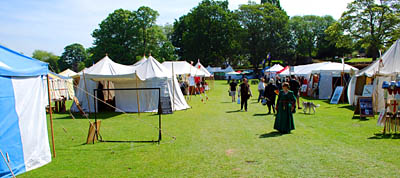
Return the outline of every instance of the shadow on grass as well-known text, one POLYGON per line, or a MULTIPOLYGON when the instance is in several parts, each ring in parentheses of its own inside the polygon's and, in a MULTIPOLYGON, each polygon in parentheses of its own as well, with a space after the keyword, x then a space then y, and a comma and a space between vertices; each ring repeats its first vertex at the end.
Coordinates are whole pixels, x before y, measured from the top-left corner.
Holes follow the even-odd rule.
POLYGON ((376 135, 368 138, 369 139, 400 139, 400 135, 398 134, 385 134, 379 133, 381 134, 374 134, 376 135))
POLYGON ((219 102, 222 103, 236 103, 234 102, 219 102))
POLYGON ((226 111, 226 113, 234 113, 241 112, 241 110, 236 110, 232 111, 226 111))
POLYGON ((272 114, 265 113, 261 113, 259 114, 253 114, 253 116, 265 116, 270 115, 272 114))
POLYGON ((338 108, 342 108, 347 109, 353 111, 355 110, 355 107, 351 105, 347 105, 345 106, 341 106, 338 108))
POLYGON ((268 138, 281 136, 284 134, 280 134, 282 133, 275 131, 271 131, 273 132, 263 134, 258 137, 261 138, 268 138))
POLYGON ((367 121, 370 120, 365 117, 357 116, 353 116, 352 119, 358 119, 360 121, 367 121))

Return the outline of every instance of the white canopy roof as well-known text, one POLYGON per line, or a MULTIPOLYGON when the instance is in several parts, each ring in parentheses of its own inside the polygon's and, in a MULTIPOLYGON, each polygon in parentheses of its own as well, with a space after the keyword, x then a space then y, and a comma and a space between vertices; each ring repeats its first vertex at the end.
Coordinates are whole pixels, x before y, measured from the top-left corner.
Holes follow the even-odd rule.
POLYGON ((400 73, 400 39, 398 39, 384 54, 381 58, 382 58, 382 62, 383 66, 379 69, 379 60, 374 61, 372 64, 360 71, 357 75, 358 76, 365 75, 370 77, 378 73, 384 75, 396 74, 400 73))
POLYGON ((187 62, 185 61, 166 61, 161 64, 164 66, 169 70, 172 71, 172 67, 173 67, 173 71, 175 75, 182 75, 201 76, 206 76, 206 74, 202 71, 197 69, 187 62))
POLYGON ((66 77, 71 77, 77 75, 77 73, 69 69, 67 69, 63 71, 58 74, 66 77))
POLYGON ((200 70, 205 73, 205 77, 210 77, 211 75, 209 71, 200 63, 200 62, 199 60, 198 62, 195 66, 195 68, 196 68, 200 70))
POLYGON ((209 66, 206 68, 210 73, 214 74, 212 73, 219 72, 224 72, 224 70, 220 67, 213 67, 209 66))
POLYGON ((276 72, 281 71, 284 67, 279 64, 276 64, 274 65, 270 68, 264 71, 266 72, 263 73, 276 72))
POLYGON ((317 68, 313 70, 312 69, 312 73, 319 73, 321 71, 330 72, 330 71, 334 72, 339 71, 345 71, 343 72, 348 73, 352 70, 358 71, 358 69, 350 65, 346 64, 344 64, 344 68, 342 63, 330 62, 329 62, 324 65, 320 66, 317 66, 317 68))
MULTIPOLYGON (((294 75, 309 77, 312 73, 320 73, 321 71, 328 72, 339 72, 343 70, 343 66, 342 63, 330 62, 324 62, 320 63, 316 63, 304 65, 294 66, 294 72, 290 73, 294 75)), ((347 64, 344 64, 344 72, 350 72, 350 70, 359 70, 347 64)), ((280 75, 286 76, 290 75, 289 68, 288 69, 280 73, 280 75)))

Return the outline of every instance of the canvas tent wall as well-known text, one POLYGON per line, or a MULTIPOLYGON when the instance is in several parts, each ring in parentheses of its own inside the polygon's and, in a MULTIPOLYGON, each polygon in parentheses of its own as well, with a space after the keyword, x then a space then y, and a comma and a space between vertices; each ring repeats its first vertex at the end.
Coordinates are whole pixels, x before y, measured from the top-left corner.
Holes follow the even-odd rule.
MULTIPOLYGON (((45 165, 51 161, 51 156, 48 137, 45 106, 47 97, 46 92, 47 85, 43 79, 48 73, 48 64, 40 61, 20 54, 5 47, 0 45, 0 81, 1 85, 0 96, 0 150, 9 157, 11 167, 13 172, 17 175, 45 165)), ((0 157, 0 177, 11 177, 11 173, 8 168, 2 157, 0 157)))
MULTIPOLYGON (((54 101, 61 100, 65 98, 67 100, 72 100, 75 95, 74 94, 73 85, 72 81, 73 79, 69 77, 62 76, 49 71, 49 76, 50 80, 49 84, 51 99, 54 101)), ((48 78, 44 79, 47 80, 47 79, 48 78)))
POLYGON ((372 96, 373 98, 373 103, 375 111, 379 111, 384 109, 384 101, 382 85, 383 81, 390 81, 395 80, 400 73, 400 38, 385 52, 381 58, 383 60, 377 60, 367 67, 363 69, 357 73, 352 77, 350 81, 350 85, 347 91, 348 95, 349 104, 353 105, 357 104, 357 99, 362 93, 356 92, 356 90, 362 90, 365 84, 365 78, 369 77, 373 79, 374 91, 372 96))
MULTIPOLYGON (((86 89, 86 91, 93 95, 93 89, 97 88, 98 81, 112 81, 115 88, 161 88, 161 97, 170 97, 173 110, 181 110, 189 108, 179 87, 179 85, 175 77, 172 77, 172 73, 151 56, 147 59, 143 59, 134 65, 129 66, 118 64, 114 62, 106 56, 93 66, 87 69, 83 72, 84 76, 80 77, 80 81, 78 87, 81 91, 76 94, 85 112, 94 112, 94 102, 91 96, 88 103, 86 92, 81 89, 86 89)), ((117 112, 125 111, 123 112, 153 112, 157 110, 158 93, 155 91, 130 91, 122 90, 120 91, 115 91, 115 104, 118 109, 117 112)), ((78 111, 75 104, 71 108, 72 111, 77 112, 78 111)))

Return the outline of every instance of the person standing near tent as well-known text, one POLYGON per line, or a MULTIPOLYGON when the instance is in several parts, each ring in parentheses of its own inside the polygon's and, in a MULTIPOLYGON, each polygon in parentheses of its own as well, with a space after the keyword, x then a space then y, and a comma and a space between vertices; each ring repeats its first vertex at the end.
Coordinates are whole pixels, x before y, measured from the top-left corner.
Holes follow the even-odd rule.
POLYGON ((275 84, 278 88, 278 90, 281 90, 282 89, 282 85, 281 78, 278 76, 276 76, 276 83, 275 84))
POLYGON ((232 98, 232 102, 235 102, 236 101, 235 97, 237 88, 237 82, 236 84, 235 79, 233 79, 231 83, 229 85, 229 91, 230 95, 232 98))
POLYGON ((298 109, 302 109, 299 104, 299 93, 300 85, 299 81, 297 81, 295 76, 293 75, 292 75, 290 80, 289 83, 290 89, 294 94, 295 98, 296 96, 298 109))
POLYGON ((282 85, 282 89, 279 93, 279 94, 276 107, 277 113, 275 120, 274 127, 274 129, 278 130, 280 133, 285 134, 290 133, 292 129, 293 131, 295 128, 293 118, 293 113, 295 109, 296 98, 293 92, 289 90, 289 83, 285 82, 282 85))
POLYGON ((264 95, 263 93, 265 99, 267 100, 268 114, 271 114, 271 105, 272 107, 274 115, 275 113, 275 103, 277 92, 279 91, 277 86, 274 84, 274 80, 272 78, 269 80, 269 84, 265 87, 264 95))
POLYGON ((258 85, 259 96, 258 97, 258 104, 260 102, 261 98, 262 97, 264 93, 265 87, 264 80, 265 82, 264 78, 261 78, 258 85))
POLYGON ((250 97, 252 97, 252 93, 250 87, 250 85, 249 85, 246 77, 245 79, 244 77, 242 85, 241 83, 239 87, 238 97, 242 97, 240 98, 241 100, 241 109, 242 111, 244 106, 246 113, 247 111, 247 107, 248 103, 247 102, 250 97))

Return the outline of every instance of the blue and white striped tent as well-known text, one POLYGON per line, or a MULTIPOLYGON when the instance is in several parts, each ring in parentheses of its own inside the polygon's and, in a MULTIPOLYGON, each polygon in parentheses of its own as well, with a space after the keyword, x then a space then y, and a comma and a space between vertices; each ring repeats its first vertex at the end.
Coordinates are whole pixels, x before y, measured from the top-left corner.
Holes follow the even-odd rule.
POLYGON ((44 165, 51 161, 51 155, 48 136, 46 117, 45 105, 47 105, 46 97, 47 97, 46 91, 47 85, 43 79, 48 73, 48 64, 32 58, 25 56, 0 45, 0 131, 0 151, 4 154, 5 160, 0 154, 0 178, 11 177, 11 172, 8 167, 8 164, 15 175, 17 175, 44 165))

